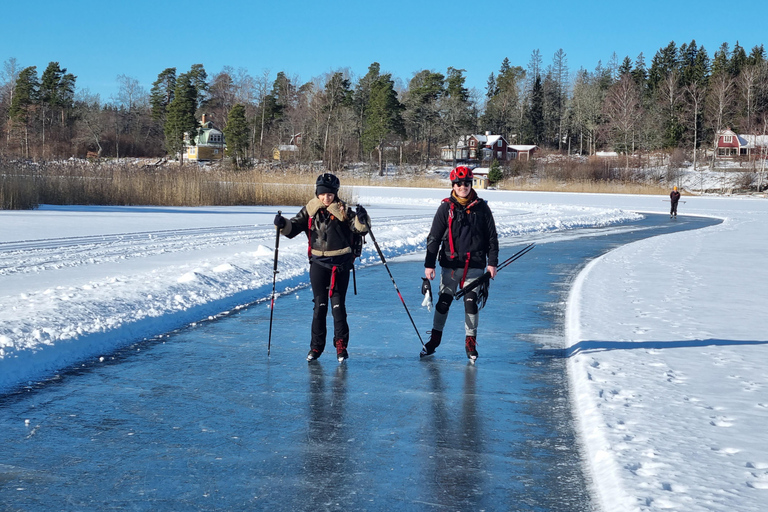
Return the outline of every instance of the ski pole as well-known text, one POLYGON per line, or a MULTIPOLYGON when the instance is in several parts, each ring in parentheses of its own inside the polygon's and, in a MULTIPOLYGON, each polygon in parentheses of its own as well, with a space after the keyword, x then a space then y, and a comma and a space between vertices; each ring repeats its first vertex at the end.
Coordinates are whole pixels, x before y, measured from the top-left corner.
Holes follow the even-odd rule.
MULTIPOLYGON (((276 237, 274 258, 272 292, 271 294, 270 313, 269 332, 268 343, 268 357, 270 356, 271 348, 271 339, 274 307, 275 295, 275 288, 278 263, 278 252, 280 236, 280 228, 276 226, 276 237)), ((281 211, 277 211, 278 215, 281 215, 281 211)))
POLYGON ((423 347, 424 343, 404 300, 401 293, 389 268, 385 258, 373 234, 367 218, 366 217, 365 223, 372 240, 380 258, 386 269, 397 293, 414 328, 423 347))
MULTIPOLYGON (((459 290, 454 295, 454 300, 460 300, 468 292, 479 286, 490 279, 490 272, 485 272, 482 276, 459 290)), ((499 271, 521 257, 534 248, 535 243, 531 243, 505 260, 497 266, 497 272, 499 271)))

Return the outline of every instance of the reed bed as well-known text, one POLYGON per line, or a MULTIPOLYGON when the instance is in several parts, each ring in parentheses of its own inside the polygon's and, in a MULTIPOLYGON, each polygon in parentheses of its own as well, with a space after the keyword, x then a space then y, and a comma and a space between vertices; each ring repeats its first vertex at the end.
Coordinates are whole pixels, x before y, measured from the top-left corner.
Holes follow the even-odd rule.
POLYGON ((538 179, 514 178, 503 181, 497 185, 497 189, 504 190, 538 191, 559 192, 588 193, 620 194, 665 195, 669 193, 669 187, 660 185, 636 182, 623 182, 584 180, 565 181, 550 179, 538 179))
MULTIPOLYGON (((315 179, 323 170, 318 165, 280 167, 264 165, 255 169, 239 170, 225 165, 207 166, 169 164, 159 165, 135 161, 113 162, 66 161, 41 163, 0 161, 0 209, 30 209, 42 204, 73 205, 213 206, 272 205, 303 205, 313 196, 315 179)), ((523 169, 521 173, 497 184, 496 188, 506 190, 554 191, 592 193, 668 194, 667 187, 657 181, 638 179, 637 174, 629 179, 625 176, 602 177, 574 172, 567 179, 543 170, 523 169)), ((357 202, 355 186, 388 186, 393 187, 448 188, 446 181, 436 174, 428 174, 412 169, 383 177, 371 172, 345 171, 338 173, 342 183, 341 196, 350 203, 357 202)))

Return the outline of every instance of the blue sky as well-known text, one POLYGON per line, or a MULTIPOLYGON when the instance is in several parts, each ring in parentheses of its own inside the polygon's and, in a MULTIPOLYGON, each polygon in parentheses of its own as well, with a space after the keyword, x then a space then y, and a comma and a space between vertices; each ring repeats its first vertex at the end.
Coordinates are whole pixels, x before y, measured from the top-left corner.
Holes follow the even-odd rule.
POLYGON ((490 2, 475 4, 450 0, 367 2, 312 1, 296 0, 287 3, 238 0, 210 3, 136 0, 130 3, 83 0, 35 0, 3 6, 4 32, 0 50, 0 62, 14 57, 22 67, 36 65, 40 74, 52 60, 77 76, 77 89, 86 88, 107 100, 117 92, 117 75, 124 74, 137 79, 147 91, 162 70, 175 66, 179 73, 187 71, 193 63, 202 63, 210 76, 228 66, 245 69, 254 77, 281 71, 301 82, 347 67, 356 79, 364 74, 374 60, 406 85, 415 72, 424 69, 445 73, 448 66, 466 70, 467 85, 483 92, 490 72, 497 72, 505 56, 515 65, 526 67, 534 50, 539 49, 545 68, 560 47, 565 51, 570 70, 594 69, 600 60, 605 64, 615 51, 619 59, 644 53, 648 66, 657 50, 674 40, 677 45, 695 40, 712 54, 725 41, 732 47, 737 41, 748 51, 755 45, 768 43, 764 23, 768 16, 768 3, 757 2, 738 10, 735 3, 711 1, 673 2, 654 0, 637 3, 608 1, 490 2))

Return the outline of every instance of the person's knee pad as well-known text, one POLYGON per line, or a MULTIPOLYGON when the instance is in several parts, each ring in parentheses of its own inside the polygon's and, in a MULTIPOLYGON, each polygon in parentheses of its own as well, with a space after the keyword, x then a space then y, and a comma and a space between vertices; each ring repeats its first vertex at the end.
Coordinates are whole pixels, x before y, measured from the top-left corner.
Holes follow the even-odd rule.
POLYGON ((447 313, 449 309, 451 302, 453 298, 451 294, 443 293, 439 295, 437 304, 435 306, 438 313, 443 314, 447 313))
POLYGON ((314 297, 313 303, 314 301, 314 310, 319 312, 323 311, 327 311, 328 305, 328 298, 324 296, 314 297))
POLYGON ((475 291, 471 291, 465 294, 464 299, 465 312, 469 314, 477 314, 479 310, 477 302, 477 295, 475 291))

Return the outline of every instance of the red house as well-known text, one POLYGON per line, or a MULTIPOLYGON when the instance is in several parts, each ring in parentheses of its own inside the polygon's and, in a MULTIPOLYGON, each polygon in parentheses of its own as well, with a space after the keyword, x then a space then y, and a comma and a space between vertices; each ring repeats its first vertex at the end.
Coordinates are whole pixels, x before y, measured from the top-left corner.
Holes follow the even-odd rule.
POLYGON ((455 147, 451 145, 441 147, 441 159, 445 161, 450 161, 454 160, 454 152, 457 161, 490 161, 494 159, 500 161, 505 161, 511 158, 507 142, 502 135, 493 135, 488 131, 483 135, 475 134, 462 136, 455 147))
POLYGON ((729 129, 727 129, 719 133, 717 141, 716 154, 718 158, 731 158, 739 156, 765 155, 768 148, 768 136, 760 135, 755 135, 737 134, 729 129))

